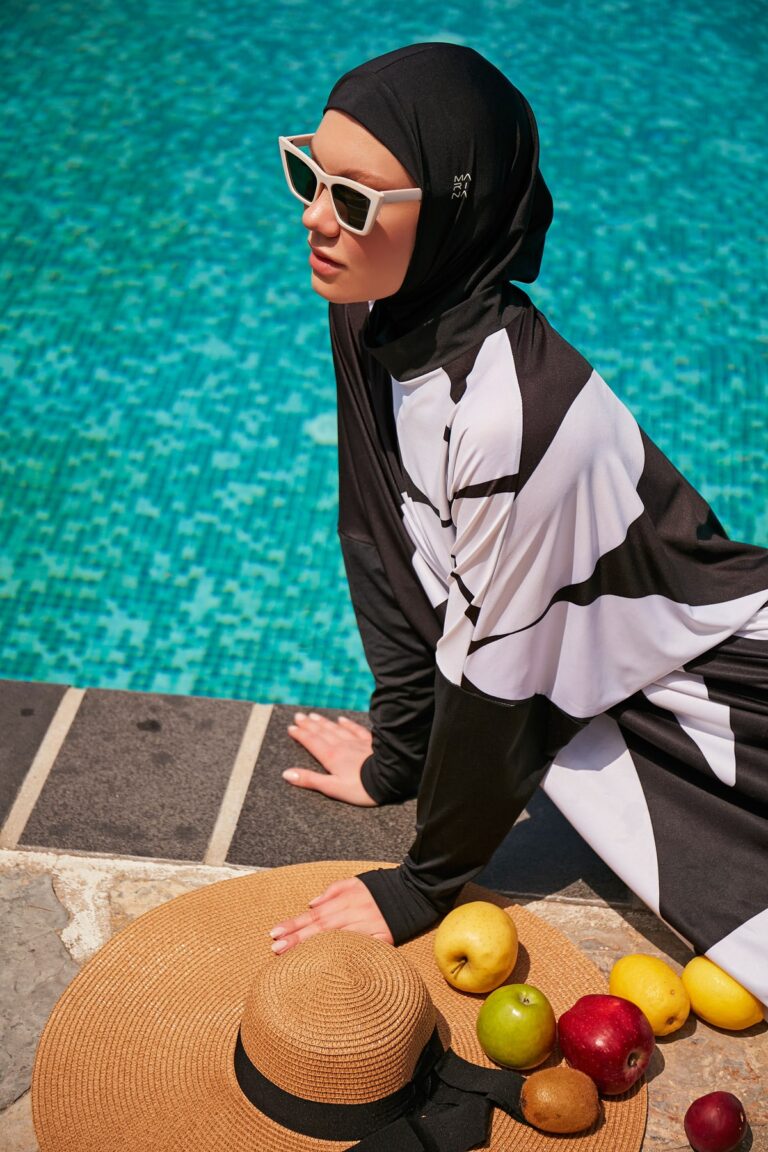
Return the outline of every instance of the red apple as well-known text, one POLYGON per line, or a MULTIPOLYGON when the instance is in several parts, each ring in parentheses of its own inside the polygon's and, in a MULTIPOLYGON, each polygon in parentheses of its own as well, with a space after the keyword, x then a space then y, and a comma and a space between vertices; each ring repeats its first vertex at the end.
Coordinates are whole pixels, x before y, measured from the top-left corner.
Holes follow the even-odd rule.
POLYGON ((716 1091, 698 1098, 689 1107, 684 1118, 685 1133, 694 1152, 733 1152, 742 1141, 747 1131, 747 1120, 741 1101, 730 1092, 716 1091))
POLYGON ((655 1046, 654 1034, 644 1013, 631 1001, 614 995, 593 994, 583 996, 559 1018, 558 1037, 562 1054, 570 1065, 591 1077, 603 1095, 613 1095, 625 1092, 642 1076, 649 1062, 655 1046))

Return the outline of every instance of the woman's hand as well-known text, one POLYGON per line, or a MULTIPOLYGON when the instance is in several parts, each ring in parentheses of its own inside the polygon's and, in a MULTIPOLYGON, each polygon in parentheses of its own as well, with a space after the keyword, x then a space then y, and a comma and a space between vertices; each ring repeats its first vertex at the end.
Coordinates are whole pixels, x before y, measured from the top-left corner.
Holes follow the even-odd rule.
POLYGON ((361 782, 361 765, 372 754, 372 734, 367 728, 343 716, 336 723, 316 713, 305 714, 297 711, 294 717, 295 723, 287 728, 289 735, 304 747, 320 762, 326 773, 292 767, 283 772, 283 778, 295 786, 318 791, 331 798, 359 806, 375 806, 375 802, 366 791, 361 782))
POLYGON ((279 953, 286 951, 303 941, 323 931, 337 929, 353 931, 393 944, 393 937, 370 892, 359 878, 353 877, 335 882, 320 895, 309 902, 309 911, 275 926, 270 932, 273 939, 272 952, 279 953))

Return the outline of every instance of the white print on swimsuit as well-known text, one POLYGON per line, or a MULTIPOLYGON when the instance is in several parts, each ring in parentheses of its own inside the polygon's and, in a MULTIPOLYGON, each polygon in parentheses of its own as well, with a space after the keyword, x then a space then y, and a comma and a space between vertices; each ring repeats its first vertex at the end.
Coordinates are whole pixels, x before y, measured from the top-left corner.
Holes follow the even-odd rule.
POLYGON ((466 198, 468 194, 469 184, 472 178, 468 172, 464 174, 456 175, 454 179, 452 198, 458 198, 462 197, 466 198))

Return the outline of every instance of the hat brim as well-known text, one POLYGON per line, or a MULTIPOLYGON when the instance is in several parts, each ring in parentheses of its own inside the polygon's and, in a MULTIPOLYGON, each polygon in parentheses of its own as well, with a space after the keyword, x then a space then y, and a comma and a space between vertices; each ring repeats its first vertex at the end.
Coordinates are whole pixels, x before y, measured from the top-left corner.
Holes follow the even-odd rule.
MULTIPOLYGON (((293 865, 225 880, 173 899, 138 918, 109 941, 80 971, 57 1002, 38 1045, 32 1083, 33 1120, 41 1152, 229 1152, 238 1148, 263 1149, 267 1152, 342 1152, 351 1142, 318 1140, 288 1131, 259 1112, 241 1093, 233 1072, 233 1052, 244 1003, 255 968, 271 958, 269 927, 306 909, 308 901, 335 881, 384 864, 367 861, 336 861, 293 865)), ((559 931, 511 901, 470 884, 461 899, 487 899, 512 911, 520 941, 518 961, 509 981, 532 983, 547 993, 557 1017, 583 994, 608 991, 600 971, 559 931)), ((641 1147, 647 1111, 647 1091, 643 1083, 622 1096, 604 1100, 604 1116, 592 1131, 578 1136, 548 1136, 495 1110, 489 1149, 528 1152, 633 1152, 641 1147)), ((482 998, 455 991, 440 974, 433 955, 434 929, 399 948, 423 976, 439 1015, 441 1039, 467 1060, 493 1068, 476 1039, 475 1024, 482 998)))

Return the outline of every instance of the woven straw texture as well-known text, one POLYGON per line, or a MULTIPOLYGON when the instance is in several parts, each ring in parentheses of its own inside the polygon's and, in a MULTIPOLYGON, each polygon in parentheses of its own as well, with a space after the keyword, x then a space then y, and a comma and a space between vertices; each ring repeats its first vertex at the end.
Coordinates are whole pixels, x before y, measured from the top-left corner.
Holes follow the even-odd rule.
MULTIPOLYGON (((241 1093, 232 1068, 236 1036, 253 984, 267 961, 277 966, 290 959, 271 955, 268 928, 305 910, 308 902, 332 882, 379 865, 365 860, 294 865, 226 880, 176 898, 147 913, 119 933, 84 966, 56 1004, 38 1046, 32 1085, 33 1118, 41 1152, 229 1152, 244 1148, 276 1152, 343 1152, 351 1143, 320 1140, 291 1133, 259 1113, 241 1093)), ((509 982, 531 982, 548 994, 557 1017, 582 994, 608 991, 602 975, 561 933, 530 913, 485 890, 469 884, 462 899, 487 899, 511 910, 520 938, 518 962, 509 982)), ((594 1130, 576 1137, 547 1136, 495 1110, 489 1149, 499 1152, 636 1152, 642 1144, 648 1096, 643 1084, 623 1096, 604 1100, 604 1117, 594 1130)), ((475 1022, 483 997, 459 993, 446 983, 434 963, 433 930, 397 949, 418 969, 434 1003, 441 1040, 468 1060, 493 1068, 476 1039, 475 1022)))
POLYGON ((415 968, 400 953, 383 942, 339 931, 319 934, 285 954, 280 964, 265 963, 250 987, 240 1028, 244 1049, 259 1071, 282 1089, 306 1099, 335 1104, 356 1104, 379 1100, 401 1089, 412 1077, 420 1054, 435 1028, 436 1014, 426 983, 415 968))

